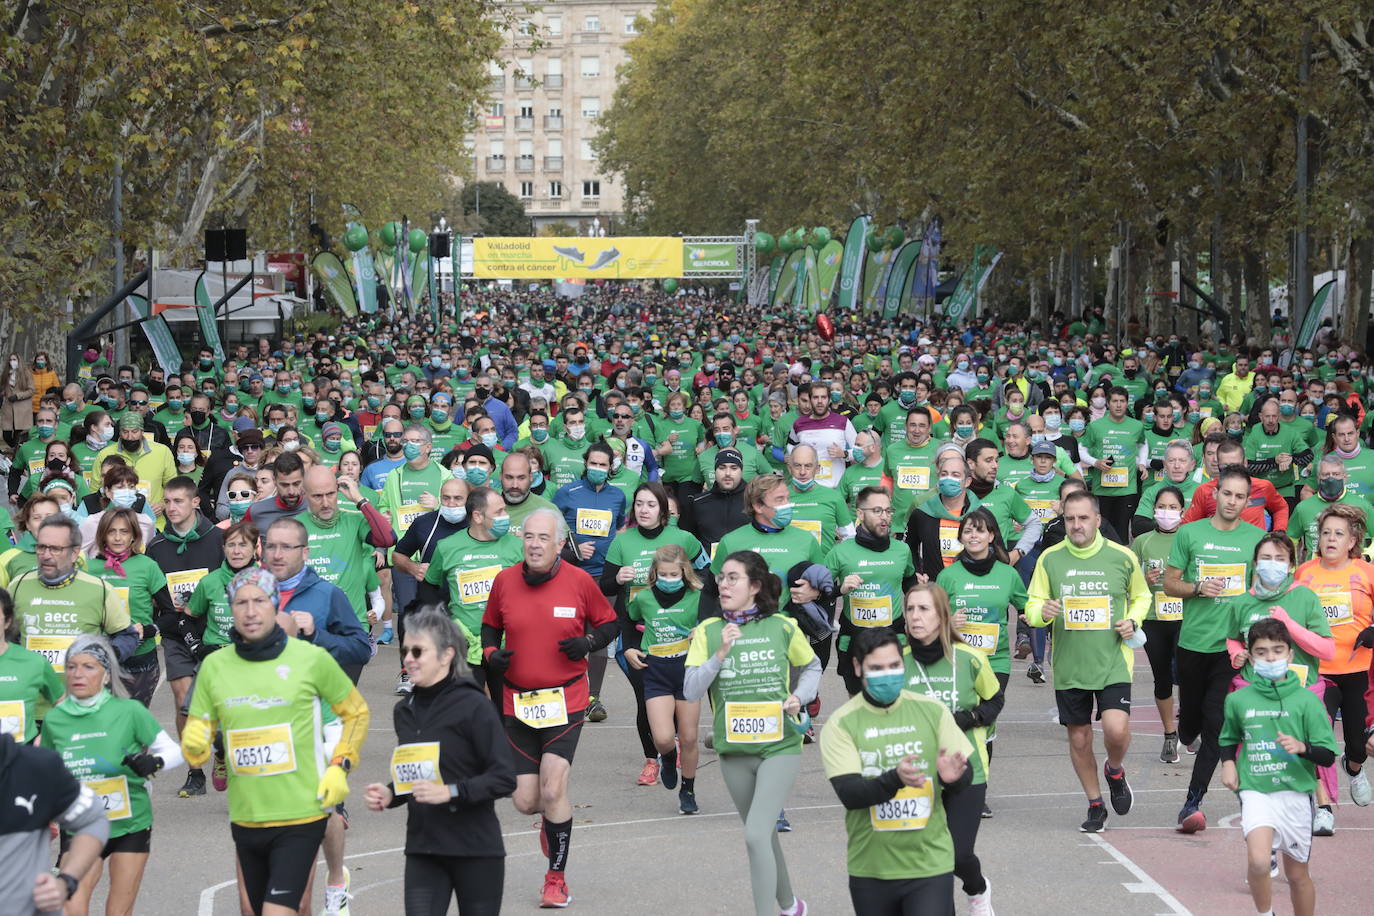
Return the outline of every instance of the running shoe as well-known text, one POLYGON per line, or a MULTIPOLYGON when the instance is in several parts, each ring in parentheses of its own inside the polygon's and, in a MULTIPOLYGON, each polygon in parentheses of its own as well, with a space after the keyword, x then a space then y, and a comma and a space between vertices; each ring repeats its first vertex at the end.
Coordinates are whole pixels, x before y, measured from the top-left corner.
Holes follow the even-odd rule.
POLYGON ((680 814, 687 815, 693 815, 699 813, 699 807, 693 790, 682 788, 679 793, 679 808, 680 814))
POLYGON ((985 890, 980 894, 969 896, 969 916, 994 916, 994 911, 991 902, 991 882, 987 880, 985 890))
POLYGON ((704 734, 703 743, 707 749, 714 750, 714 733, 713 729, 707 729, 704 734))
POLYGON ((1180 812, 1178 818, 1177 832, 1190 835, 1205 830, 1207 826, 1205 814, 1200 810, 1200 803, 1190 798, 1180 812))
POLYGON ((993 819, 994 813, 988 804, 985 802, 982 809, 981 816, 982 819, 993 819))
POLYGON ((820 715, 821 707, 821 699, 818 697, 806 705, 806 711, 813 719, 818 717, 820 715))
POLYGON ((1090 803, 1086 819, 1080 826, 1080 831, 1086 833, 1098 833, 1104 829, 1108 816, 1105 805, 1098 803, 1090 803))
POLYGON ((410 694, 413 688, 408 675, 404 670, 398 676, 395 688, 395 695, 400 696, 406 696, 410 694))
POLYGON ((551 870, 546 873, 540 904, 540 908, 563 908, 568 906, 572 900, 563 873, 551 870))
POLYGON ((1323 807, 1317 807, 1313 817, 1312 835, 1326 837, 1333 836, 1335 827, 1334 814, 1330 809, 1323 807))
POLYGON ((1197 754, 1200 748, 1201 740, 1200 736, 1193 740, 1193 741, 1186 745, 1186 749, 1187 753, 1193 755, 1197 754))
POLYGON ((1179 742, 1176 734, 1172 736, 1165 736, 1162 749, 1159 758, 1161 762, 1175 764, 1179 762, 1181 758, 1178 749, 1179 742))
POLYGON ((803 743, 808 745, 814 743, 816 739, 816 735, 814 726, 809 726, 803 734, 803 743))
POLYGON ((661 782, 665 789, 672 790, 677 788, 679 775, 675 755, 673 764, 664 763, 660 756, 660 768, 659 775, 661 782))
POLYGON ((1345 755, 1342 755, 1342 765, 1349 777, 1349 790, 1352 801, 1355 805, 1362 807, 1369 806, 1374 797, 1374 791, 1371 786, 1366 770, 1363 766, 1359 772, 1351 775, 1345 755))
POLYGON ((220 755, 216 754, 213 759, 212 774, 211 776, 213 788, 218 792, 223 792, 227 790, 227 769, 225 759, 220 755))
POLYGON ((1032 644, 1030 638, 1024 635, 1017 637, 1014 657, 1019 660, 1023 660, 1032 654, 1032 644))
POLYGON ((608 710, 596 696, 590 697, 585 716, 586 720, 592 722, 600 722, 606 720, 608 716, 608 710))
POLYGON ((655 759, 646 759, 643 767, 635 783, 639 786, 650 786, 654 785, 658 782, 660 773, 660 763, 655 759))
POLYGON ((376 641, 380 645, 387 645, 391 644, 394 638, 394 629, 390 626, 384 626, 381 634, 376 641))
POLYGON ((1114 812, 1120 816, 1126 815, 1131 811, 1133 804, 1133 794, 1126 778, 1124 767, 1115 777, 1107 771, 1106 764, 1104 764, 1104 774, 1108 787, 1110 799, 1114 812))
POLYGON ((185 798, 196 796, 202 796, 206 794, 206 779, 203 770, 198 768, 190 770, 183 785, 178 791, 178 797, 185 798))
POLYGON ((809 909, 805 901, 794 896, 794 902, 792 906, 785 910, 781 911, 780 916, 807 916, 809 909))
POLYGON ((785 810, 779 812, 775 827, 777 833, 783 833, 792 832, 792 827, 785 815, 785 810))
POLYGON ((1042 684, 1046 683, 1043 668, 1039 663, 1032 662, 1028 667, 1026 673, 1027 677, 1032 680, 1034 684, 1042 684))
POLYGON ((351 878, 348 868, 344 865, 344 882, 340 885, 325 885, 325 906, 321 916, 349 916, 349 901, 353 898, 349 892, 351 878))

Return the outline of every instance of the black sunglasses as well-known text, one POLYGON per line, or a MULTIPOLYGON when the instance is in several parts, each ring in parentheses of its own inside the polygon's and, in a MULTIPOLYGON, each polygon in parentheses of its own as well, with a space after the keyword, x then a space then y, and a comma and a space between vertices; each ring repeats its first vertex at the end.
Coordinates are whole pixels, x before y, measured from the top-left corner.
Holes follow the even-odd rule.
POLYGON ((418 660, 425 653, 425 647, 421 646, 410 646, 402 649, 401 653, 402 659, 408 655, 410 658, 418 660))

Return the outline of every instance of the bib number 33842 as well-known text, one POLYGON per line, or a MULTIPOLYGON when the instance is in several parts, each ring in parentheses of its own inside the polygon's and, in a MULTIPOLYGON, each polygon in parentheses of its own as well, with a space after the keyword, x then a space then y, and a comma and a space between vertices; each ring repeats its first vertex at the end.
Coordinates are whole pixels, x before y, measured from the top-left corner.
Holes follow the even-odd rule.
POLYGON ((929 778, 919 787, 904 786, 892 799, 870 807, 870 825, 876 831, 907 831, 924 829, 930 817, 933 799, 933 784, 929 778))

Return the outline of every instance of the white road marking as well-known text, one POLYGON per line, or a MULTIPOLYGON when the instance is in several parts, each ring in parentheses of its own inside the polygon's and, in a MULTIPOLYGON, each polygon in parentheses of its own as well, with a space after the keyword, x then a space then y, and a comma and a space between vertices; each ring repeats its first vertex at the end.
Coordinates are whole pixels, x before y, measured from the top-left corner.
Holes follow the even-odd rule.
POLYGON ((1112 857, 1115 863, 1128 870, 1138 879, 1136 883, 1122 882, 1122 886, 1130 893, 1154 895, 1168 908, 1167 916, 1191 916, 1191 912, 1139 866, 1100 835, 1094 833, 1085 835, 1091 841, 1112 857))

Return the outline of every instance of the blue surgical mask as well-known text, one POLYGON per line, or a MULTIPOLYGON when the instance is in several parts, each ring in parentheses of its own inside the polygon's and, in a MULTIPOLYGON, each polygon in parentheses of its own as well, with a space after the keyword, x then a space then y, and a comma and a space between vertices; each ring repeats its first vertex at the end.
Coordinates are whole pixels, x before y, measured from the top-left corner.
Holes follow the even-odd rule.
POLYGON ((341 440, 333 437, 324 440, 323 445, 326 450, 330 452, 336 452, 340 450, 341 446, 341 440))
POLYGON ((139 495, 137 490, 132 488, 121 488, 112 490, 111 495, 111 501, 116 507, 123 508, 128 508, 133 506, 139 495))
POLYGON ((508 515, 492 519, 490 529, 493 536, 497 538, 504 537, 509 533, 511 525, 511 517, 508 515))
POLYGON ((594 467, 587 467, 585 474, 587 481, 594 486, 600 486, 606 482, 609 472, 607 469, 594 467))
POLYGON ((797 489, 804 492, 812 489, 816 484, 815 479, 804 481, 793 479, 793 486, 797 489))
POLYGON ((536 489, 543 485, 545 478, 541 471, 535 470, 533 473, 531 480, 531 489, 536 489))
POLYGON ((965 440, 972 439, 974 432, 974 427, 970 424, 960 424, 955 426, 955 434, 960 438, 965 440))
POLYGON ((866 456, 863 447, 856 446, 851 449, 851 460, 856 463, 860 463, 864 461, 866 456))
POLYGON ((1291 572, 1288 563, 1278 560, 1262 559, 1255 562, 1255 571, 1257 580, 1262 587, 1268 590, 1274 589, 1281 585, 1291 572))
POLYGON ((1289 659, 1279 659, 1275 660, 1253 660, 1252 667, 1257 675, 1271 681, 1277 681, 1283 679, 1288 672, 1289 664, 1289 659))
POLYGON ((938 487, 940 494, 945 497, 950 498, 959 495, 963 487, 963 483, 960 478, 950 477, 939 477, 938 487))
POLYGON ((681 591, 684 586, 684 580, 680 577, 673 578, 665 577, 658 577, 656 580, 656 586, 665 593, 670 594, 675 594, 681 591))
POLYGON ((482 486, 486 484, 490 476, 488 470, 484 467, 476 465, 465 467, 464 476, 467 482, 474 486, 482 486))
POLYGON ((892 671, 888 672, 865 674, 863 679, 865 692, 875 701, 881 705, 886 706, 890 705, 898 699, 906 683, 906 676, 905 671, 892 671))
POLYGON ((1082 432, 1085 428, 1085 422, 1082 418, 1070 418, 1069 427, 1072 433, 1077 434, 1082 432))
POLYGON ((497 445, 499 438, 497 434, 493 432, 482 434, 480 438, 482 443, 489 448, 493 448, 497 445))
POLYGON ((780 529, 786 528, 791 523, 793 515, 794 507, 790 502, 776 507, 774 517, 771 526, 780 529))
POLYGON ((533 428, 530 432, 530 438, 534 443, 541 444, 547 441, 549 437, 549 430, 546 428, 533 428))
POLYGON ((449 420, 449 413, 445 410, 439 409, 431 410, 430 417, 432 422, 438 425, 443 425, 449 420))
POLYGON ((440 506, 438 510, 442 519, 451 524, 459 524, 466 518, 466 508, 463 504, 458 506, 440 506))
POLYGON ((421 444, 413 442, 405 442, 403 446, 403 455, 407 461, 412 461, 418 459, 421 454, 421 444))

